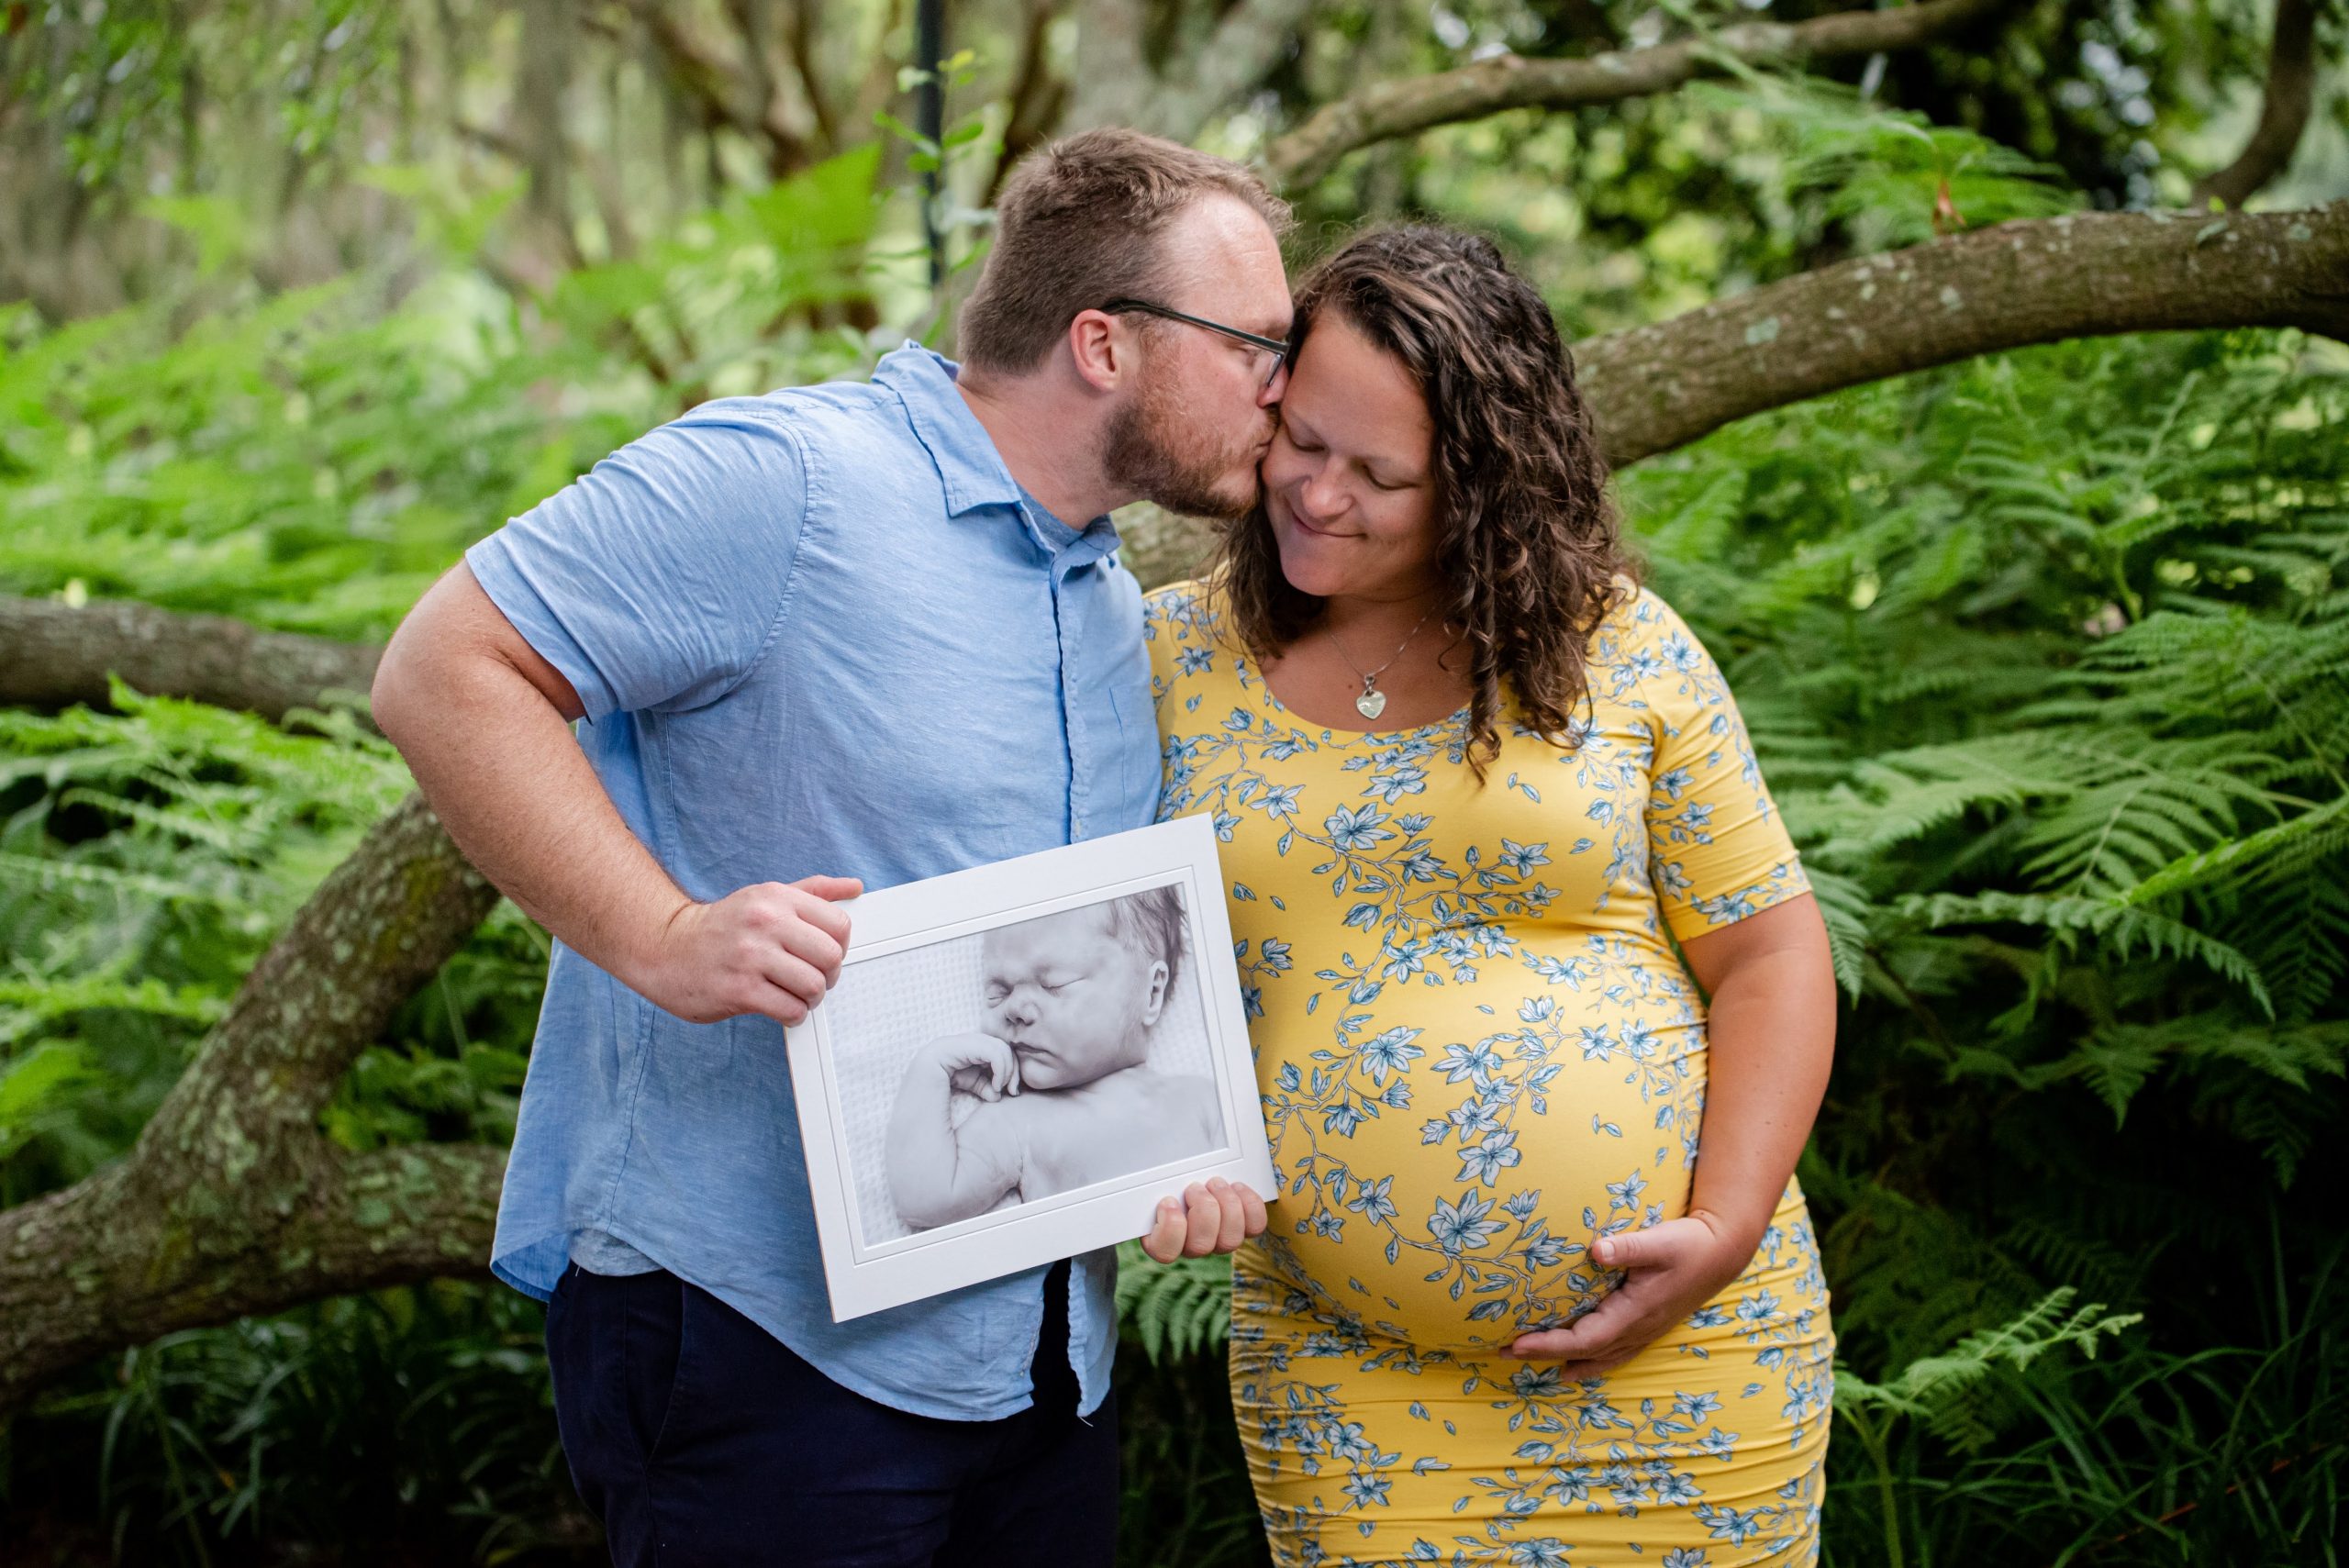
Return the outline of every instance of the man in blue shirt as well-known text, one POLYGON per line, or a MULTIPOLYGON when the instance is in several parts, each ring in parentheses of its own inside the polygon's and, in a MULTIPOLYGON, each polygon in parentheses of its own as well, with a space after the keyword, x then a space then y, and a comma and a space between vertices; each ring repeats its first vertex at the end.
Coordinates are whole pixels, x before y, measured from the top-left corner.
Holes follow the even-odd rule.
MULTIPOLYGON (((870 381, 710 402, 631 444, 480 544, 417 605, 385 653, 374 712, 467 855, 557 939, 493 1250, 498 1275, 545 1300, 559 1424, 574 1477, 624 1564, 1108 1562, 1115 1527, 1112 1256, 1103 1252, 836 1325, 829 1310, 782 1037, 836 978, 851 932, 837 902, 859 893, 1150 823, 1160 771, 1137 584, 1117 563, 1110 509, 1144 496, 1178 510, 1233 516, 1250 506, 1283 380, 1289 302, 1276 239, 1286 209, 1241 166, 1130 131, 1094 131, 1026 160, 1003 189, 994 252, 961 318, 962 367, 912 344, 885 357, 870 381)), ((1146 1244, 1159 1258, 1230 1250, 1265 1223, 1259 1197, 1219 1182, 1168 1199, 1146 1244)))

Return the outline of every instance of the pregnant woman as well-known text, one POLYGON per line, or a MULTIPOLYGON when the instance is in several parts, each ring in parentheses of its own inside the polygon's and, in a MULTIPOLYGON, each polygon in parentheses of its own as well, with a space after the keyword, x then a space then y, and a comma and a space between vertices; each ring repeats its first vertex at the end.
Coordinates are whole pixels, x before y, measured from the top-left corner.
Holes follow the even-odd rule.
POLYGON ((1148 606, 1169 814, 1209 813, 1218 828, 1280 1193, 1266 1234, 1236 1254, 1230 1385, 1275 1559, 1283 1563, 1444 1562, 1709 1568, 1815 1560, 1831 1391, 1831 1329, 1813 1230, 1791 1172, 1821 1096, 1831 1049, 1834 993, 1824 929, 1719 668, 1668 606, 1635 585, 1619 549, 1592 430, 1549 311, 1485 239, 1422 228, 1361 237, 1308 278, 1297 303, 1297 350, 1256 514, 1232 526, 1206 582, 1162 590, 1148 606))

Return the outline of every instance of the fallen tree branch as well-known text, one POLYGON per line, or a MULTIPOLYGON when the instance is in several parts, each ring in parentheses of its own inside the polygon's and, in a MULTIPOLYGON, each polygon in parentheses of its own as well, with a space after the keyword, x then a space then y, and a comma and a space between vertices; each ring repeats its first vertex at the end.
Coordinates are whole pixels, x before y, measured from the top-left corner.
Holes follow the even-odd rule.
POLYGON ((2200 209, 2215 199, 2227 208, 2237 208, 2288 167, 2309 122, 2313 107, 2315 70, 2314 8, 2309 0, 2278 0, 2260 118, 2243 150, 2230 165, 2197 182, 2191 191, 2191 205, 2200 209))
POLYGON ((168 1214, 150 1213, 154 1192, 130 1166, 108 1166, 73 1187, 0 1213, 0 1418, 22 1406, 39 1387, 90 1359, 184 1329, 217 1325, 335 1296, 433 1279, 484 1274, 505 1164, 504 1151, 475 1145, 410 1145, 360 1154, 334 1151, 315 1138, 273 1157, 254 1176, 281 1205, 273 1213, 209 1187, 180 1194, 168 1214))
POLYGON ((106 601, 73 606, 56 600, 0 597, 0 704, 55 709, 78 703, 105 707, 110 673, 141 692, 176 695, 281 720, 292 707, 317 706, 328 694, 340 693, 362 701, 373 681, 380 648, 260 629, 228 617, 178 614, 128 601, 106 601))
POLYGON ((461 947, 495 902, 496 893, 463 861, 419 797, 410 796, 311 895, 264 958, 125 1159, 69 1188, 0 1212, 0 1414, 52 1377, 95 1354, 169 1333, 338 1294, 484 1269, 505 1155, 494 1148, 414 1144, 355 1154, 333 1144, 318 1130, 317 1115, 351 1063, 385 1028, 396 1007, 461 947))
POLYGON ((1505 54, 1441 73, 1377 83, 1320 107, 1300 126, 1272 141, 1264 157, 1277 183, 1293 188, 1317 181, 1348 153, 1379 142, 1520 107, 1564 110, 1664 94, 1700 76, 1722 74, 1731 66, 1788 65, 1909 50, 1943 39, 1998 9, 2005 0, 1928 0, 1898 9, 1838 13, 1798 23, 1748 22, 1664 45, 1569 59, 1531 59, 1505 54))

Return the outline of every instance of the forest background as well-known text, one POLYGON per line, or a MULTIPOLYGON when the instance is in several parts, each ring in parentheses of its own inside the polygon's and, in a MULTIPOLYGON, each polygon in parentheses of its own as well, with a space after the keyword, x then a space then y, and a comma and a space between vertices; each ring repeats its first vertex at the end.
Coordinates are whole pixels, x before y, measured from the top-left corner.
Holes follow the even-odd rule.
MULTIPOLYGON (((862 372, 907 334, 945 345, 1004 164, 1059 130, 1129 122, 1263 163, 1300 206, 1299 263, 1361 223, 1421 214, 1493 232, 1549 297, 1576 350, 1651 576, 1725 662, 1829 916, 1846 1005, 1833 1084, 1801 1173, 1821 1226, 1841 1340, 1827 1552, 1836 1563, 2338 1562, 2349 1398, 2341 1220, 2349 954, 2349 114, 2340 0, 1943 0, 1870 12, 1809 0, 992 0, 945 6, 944 134, 918 130, 916 19, 903 0, 21 0, 0 6, 0 1555, 17 1562, 593 1562, 598 1545, 561 1467, 534 1307, 481 1273, 546 957, 545 936, 464 872, 361 700, 380 639, 461 549, 641 431, 705 398, 862 372), (925 217, 947 269, 932 293, 925 217)), ((1223 1273, 1210 1262, 1126 1271, 1126 1562, 1244 1564, 1264 1555, 1221 1385, 1223 1273)), ((1195 559, 1197 529, 1140 511, 1123 520, 1146 582, 1195 559)))

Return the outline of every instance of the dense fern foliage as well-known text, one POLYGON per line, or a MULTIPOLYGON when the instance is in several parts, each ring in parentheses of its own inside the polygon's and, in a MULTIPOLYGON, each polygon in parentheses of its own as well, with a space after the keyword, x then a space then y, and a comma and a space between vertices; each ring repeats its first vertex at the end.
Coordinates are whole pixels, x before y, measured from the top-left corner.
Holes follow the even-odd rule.
MULTIPOLYGON (((2340 1181, 2349 957, 2349 500, 2348 387, 2337 350, 2289 340, 2210 338, 2065 347, 1800 409, 1639 473, 1631 485, 1663 587, 1729 657, 1764 759, 1831 909, 1852 1011, 1807 1177, 1822 1214, 1846 1366, 1891 1370, 2023 1310, 2059 1284, 2145 1316, 2099 1375, 2066 1374, 2056 1396, 2019 1375, 2016 1399, 1920 1472, 1965 1496, 2032 1451, 2074 1496, 1957 1509, 1939 1485, 1888 1494, 1919 1555, 1951 1561, 2126 1544, 2130 1560, 2182 1562, 2223 1541, 2264 1539, 2279 1557, 2332 1549, 2345 1413, 2336 1364, 2340 1227, 2313 1199, 2340 1181)), ((1856 1487, 1841 1498, 1835 1533, 1848 1542, 1871 1505, 1856 1487)))
MULTIPOLYGON (((2065 345, 1865 390, 1747 423, 1624 476, 1624 498, 1652 579, 1723 659, 1828 910, 1848 1006, 1830 1099, 1803 1173, 1823 1227, 1842 1351, 1829 1543, 1837 1562, 2332 1561, 2349 1420, 2341 1227, 2318 1197, 2342 1184, 2349 958, 2349 372, 2336 350, 2286 335, 2065 345)), ((453 298, 384 328, 346 291, 178 334, 144 314, 38 338, 18 327, 0 368, 0 591, 129 595, 340 635, 374 635, 457 548, 661 412, 662 388, 551 361, 515 321, 453 298)), ((281 727, 124 693, 114 714, 0 715, 0 1202, 62 1185, 124 1148, 285 914, 406 782, 395 757, 340 715, 281 727)), ((451 1284, 174 1339, 88 1371, 13 1427, 0 1479, 45 1539, 200 1562, 336 1534, 338 1520, 388 1518, 443 1556, 560 1553, 583 1538, 551 1442, 532 1307, 486 1287, 451 1284)), ((1245 1562, 1261 1550, 1219 1385, 1223 1277, 1197 1263, 1128 1272, 1129 1552, 1134 1562, 1245 1562)), ((345 1141, 507 1137, 543 960, 539 933, 503 912, 366 1057, 328 1116, 345 1141)), ((801 374, 838 368, 841 342, 812 339, 801 374)))

